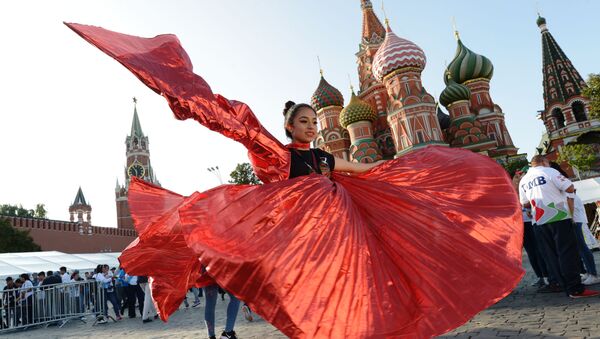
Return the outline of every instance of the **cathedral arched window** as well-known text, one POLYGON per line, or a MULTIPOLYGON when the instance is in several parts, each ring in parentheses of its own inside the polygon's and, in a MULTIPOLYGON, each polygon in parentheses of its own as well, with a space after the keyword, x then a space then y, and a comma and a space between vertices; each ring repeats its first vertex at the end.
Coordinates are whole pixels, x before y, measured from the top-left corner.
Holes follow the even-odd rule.
POLYGON ((587 121, 587 117, 585 112, 585 108, 582 102, 580 101, 575 101, 571 106, 573 114, 577 122, 587 121))
POLYGON ((550 91, 550 95, 551 99, 556 99, 557 97, 557 92, 555 88, 551 88, 550 91))
POLYGON ((405 83, 404 86, 405 84, 405 88, 407 95, 410 95, 411 93, 409 83, 405 83))
POLYGON ((569 82, 565 86, 566 89, 568 94, 571 94, 575 92, 574 89, 573 84, 569 82))
POLYGON ((137 148, 138 144, 138 140, 137 137, 133 139, 133 147, 136 148, 137 148))
POLYGON ((563 65, 561 61, 559 60, 556 61, 557 67, 558 70, 563 69, 563 65))
POLYGON ((561 78, 564 80, 568 80, 568 76, 566 71, 563 70, 560 74, 561 74, 561 78))
POLYGON ((565 118, 561 109, 559 108, 554 108, 552 111, 551 115, 554 119, 556 123, 557 128, 559 129, 565 127, 565 118))
POLYGON ((554 86, 555 84, 555 80, 554 76, 550 76, 549 75, 548 80, 550 86, 554 86))

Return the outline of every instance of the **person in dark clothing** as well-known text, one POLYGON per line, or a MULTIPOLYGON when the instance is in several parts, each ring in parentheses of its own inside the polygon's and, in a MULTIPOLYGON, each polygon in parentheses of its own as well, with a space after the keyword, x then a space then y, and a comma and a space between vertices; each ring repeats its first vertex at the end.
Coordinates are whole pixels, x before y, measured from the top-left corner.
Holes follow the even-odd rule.
POLYGON ((0 326, 3 328, 8 328, 12 326, 16 326, 17 321, 16 312, 16 300, 17 292, 10 290, 17 288, 12 277, 6 277, 6 285, 3 290, 2 297, 2 305, 4 309, 4 313, 6 322, 4 322, 4 319, 0 319, 0 326))

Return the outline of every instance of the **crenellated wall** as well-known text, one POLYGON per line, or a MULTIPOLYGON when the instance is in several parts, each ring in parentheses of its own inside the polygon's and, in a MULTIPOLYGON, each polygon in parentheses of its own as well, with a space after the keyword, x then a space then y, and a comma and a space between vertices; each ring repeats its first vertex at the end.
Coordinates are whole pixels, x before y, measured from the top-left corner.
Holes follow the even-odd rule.
POLYGON ((0 216, 0 218, 7 219, 12 226, 19 230, 27 230, 36 243, 41 246, 43 251, 49 251, 53 250, 70 253, 119 252, 126 248, 137 236, 136 230, 130 229, 123 229, 107 227, 91 226, 86 223, 69 222, 65 221, 44 219, 6 216, 0 216))

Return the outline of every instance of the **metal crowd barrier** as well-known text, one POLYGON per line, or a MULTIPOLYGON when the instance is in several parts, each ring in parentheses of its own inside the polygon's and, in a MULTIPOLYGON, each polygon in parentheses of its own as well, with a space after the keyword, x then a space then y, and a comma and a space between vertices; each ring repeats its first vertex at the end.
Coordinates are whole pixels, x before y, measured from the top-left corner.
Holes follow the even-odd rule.
POLYGON ((18 288, 1 291, 2 301, 0 312, 1 317, 0 324, 0 334, 15 330, 24 329, 39 326, 57 325, 61 327, 72 320, 77 320, 85 323, 85 318, 91 314, 95 317, 102 314, 106 296, 99 282, 92 280, 73 282, 61 284, 38 286, 31 288, 18 288))

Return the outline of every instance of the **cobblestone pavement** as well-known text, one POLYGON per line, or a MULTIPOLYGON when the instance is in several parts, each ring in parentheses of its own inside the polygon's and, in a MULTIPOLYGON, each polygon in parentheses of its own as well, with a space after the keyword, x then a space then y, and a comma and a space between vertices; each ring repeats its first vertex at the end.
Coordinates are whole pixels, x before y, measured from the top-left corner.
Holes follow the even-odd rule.
MULTIPOLYGON (((600 338, 600 297, 577 299, 571 299, 563 293, 556 293, 544 294, 536 293, 536 287, 530 286, 536 279, 526 256, 524 256, 523 262, 527 272, 524 278, 513 292, 495 305, 482 312, 461 327, 439 338, 592 338, 600 338)), ((594 252, 597 267, 600 267, 600 252, 594 252)), ((600 285, 595 285, 590 288, 600 290, 600 285)))

